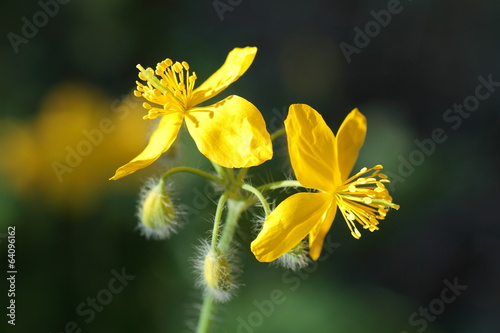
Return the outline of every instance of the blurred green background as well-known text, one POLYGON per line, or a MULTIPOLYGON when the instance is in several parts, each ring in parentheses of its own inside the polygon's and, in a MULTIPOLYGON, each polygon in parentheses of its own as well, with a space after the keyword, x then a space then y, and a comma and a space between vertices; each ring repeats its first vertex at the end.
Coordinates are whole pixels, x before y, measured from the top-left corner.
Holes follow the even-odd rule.
MULTIPOLYGON (((167 241, 147 241, 136 229, 136 203, 139 190, 147 177, 160 175, 168 166, 187 165, 210 169, 186 135, 172 153, 150 167, 118 181, 107 181, 114 171, 141 151, 154 124, 144 120, 140 99, 130 96, 137 78, 136 64, 151 66, 168 57, 187 61, 198 74, 199 84, 221 65, 233 47, 258 46, 258 55, 247 73, 220 96, 236 93, 253 102, 264 113, 270 132, 279 128, 291 103, 307 103, 320 112, 335 132, 349 110, 357 106, 368 118, 368 134, 356 168, 382 164, 393 179, 391 194, 402 209, 390 213, 376 233, 364 233, 360 241, 352 238, 339 213, 328 237, 334 251, 299 275, 255 261, 249 250, 253 219, 262 212, 256 208, 246 215, 237 238, 243 271, 239 278, 241 285, 236 299, 218 308, 215 332, 467 332, 488 333, 500 331, 500 227, 498 213, 500 118, 500 45, 500 5, 492 1, 257 1, 241 0, 201 1, 37 1, 1 2, 1 62, 3 79, 0 91, 0 265, 1 332, 189 332, 195 326, 202 293, 193 286, 196 278, 191 265, 200 239, 207 238, 216 198, 206 198, 212 191, 200 178, 184 175, 175 177, 175 199, 190 211, 180 232, 167 241), (7 226, 16 226, 16 326, 7 325, 7 226), (446 281, 468 286, 447 305, 446 281), (125 272, 128 277, 120 291, 111 293, 110 280, 125 272), (444 134, 439 143, 428 143, 439 127, 444 134), (452 113, 456 105, 465 103, 472 112, 452 113), (106 304, 91 310, 90 300, 96 297, 106 304), (73 166, 60 169, 69 154, 73 166), (79 148, 86 156, 71 155, 79 148), (95 141, 89 145, 81 144, 90 137, 95 141), (486 87, 480 78, 494 82, 486 87)), ((253 184, 290 175, 284 138, 276 143, 275 158, 252 172, 253 184)))

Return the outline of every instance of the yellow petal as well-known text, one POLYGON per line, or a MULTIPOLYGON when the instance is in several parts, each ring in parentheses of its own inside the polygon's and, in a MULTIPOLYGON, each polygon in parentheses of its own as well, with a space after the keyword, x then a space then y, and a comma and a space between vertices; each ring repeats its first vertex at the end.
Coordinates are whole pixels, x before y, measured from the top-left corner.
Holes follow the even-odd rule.
POLYGON ((216 95, 235 81, 242 75, 243 75, 253 62, 257 51, 257 47, 247 47, 243 48, 235 48, 231 51, 229 53, 223 65, 193 92, 194 96, 191 105, 197 105, 216 95))
POLYGON ((323 222, 324 216, 331 204, 332 195, 327 193, 297 193, 284 200, 267 218, 261 231, 257 237, 251 244, 251 249, 258 261, 265 262, 269 262, 276 259, 290 250, 306 237, 309 232, 319 223, 323 222))
POLYGON ((346 180, 349 176, 358 156, 358 153, 364 141, 367 127, 366 123, 366 119, 363 114, 360 113, 358 109, 353 109, 347 116, 341 125, 337 134, 338 167, 340 171, 342 182, 346 180))
POLYGON ((183 117, 180 113, 176 112, 163 116, 157 128, 153 133, 145 149, 136 157, 128 163, 117 170, 114 176, 109 179, 111 180, 116 180, 130 174, 151 164, 160 157, 161 154, 168 150, 176 138, 181 127, 183 117))
POLYGON ((311 231, 309 235, 309 253, 310 257, 314 260, 318 259, 321 253, 323 245, 324 239, 326 235, 330 229, 335 217, 337 209, 337 205, 332 195, 331 200, 331 205, 325 213, 322 223, 316 225, 311 231))
POLYGON ((186 116, 187 127, 201 153, 214 162, 224 167, 231 168, 245 168, 258 165, 272 158, 272 145, 269 134, 266 129, 265 121, 257 108, 248 101, 236 95, 232 95, 217 103, 209 106, 190 110, 186 116))
POLYGON ((339 174, 336 167, 335 136, 325 122, 320 114, 308 105, 302 104, 292 104, 289 109, 289 113, 285 121, 285 125, 288 141, 288 146, 291 163, 298 181, 305 187, 320 189, 326 191, 333 191, 340 181, 339 174))

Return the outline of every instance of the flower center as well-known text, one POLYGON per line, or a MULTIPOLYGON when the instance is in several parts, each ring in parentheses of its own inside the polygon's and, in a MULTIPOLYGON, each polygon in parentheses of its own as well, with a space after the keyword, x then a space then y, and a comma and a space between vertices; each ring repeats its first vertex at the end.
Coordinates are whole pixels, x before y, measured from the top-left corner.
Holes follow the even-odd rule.
POLYGON ((379 221, 384 219, 389 208, 399 209, 399 205, 392 203, 392 198, 389 193, 384 184, 390 182, 385 174, 380 173, 381 165, 378 165, 370 169, 364 168, 356 174, 348 179, 337 189, 336 194, 338 206, 347 223, 353 237, 359 239, 361 234, 356 227, 354 220, 362 225, 364 229, 368 229, 371 231, 378 230, 379 221), (372 171, 371 175, 367 176, 365 175, 372 171))
POLYGON ((190 103, 195 82, 197 77, 195 72, 189 73, 189 66, 187 62, 174 62, 169 58, 157 64, 155 72, 152 68, 145 69, 139 65, 137 67, 140 71, 139 78, 147 83, 146 85, 137 81, 137 90, 133 92, 135 96, 139 97, 143 96, 147 100, 162 107, 154 106, 148 103, 143 103, 143 107, 149 110, 147 115, 142 118, 147 119, 154 119, 160 116, 175 112, 180 112, 184 113, 192 107, 190 103))

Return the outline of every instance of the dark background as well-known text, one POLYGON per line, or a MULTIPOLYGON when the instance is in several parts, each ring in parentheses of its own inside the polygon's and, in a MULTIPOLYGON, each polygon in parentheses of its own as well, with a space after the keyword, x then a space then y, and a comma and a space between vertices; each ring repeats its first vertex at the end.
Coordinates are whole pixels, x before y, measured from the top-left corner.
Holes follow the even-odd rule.
MULTIPOLYGON (((51 7, 44 23, 41 5, 34 1, 2 2, 0 107, 1 111, 0 154, 0 265, 1 325, 16 332, 77 332, 76 326, 84 332, 187 332, 196 322, 202 293, 193 286, 197 277, 191 266, 201 239, 207 238, 216 205, 204 193, 212 193, 201 179, 184 175, 175 178, 175 199, 189 209, 188 222, 173 238, 161 242, 145 240, 136 229, 135 205, 141 185, 150 175, 160 175, 167 166, 187 165, 210 169, 186 135, 175 152, 136 174, 115 182, 107 180, 117 168, 141 151, 151 130, 151 122, 139 120, 146 113, 135 98, 127 98, 137 78, 136 64, 151 66, 168 57, 189 62, 201 82, 220 66, 233 47, 258 46, 259 52, 248 72, 220 96, 236 93, 253 102, 265 116, 270 132, 278 129, 291 103, 308 103, 322 114, 335 132, 348 111, 357 106, 368 118, 368 134, 355 169, 382 163, 393 180, 390 193, 402 209, 390 213, 377 233, 364 232, 360 241, 352 238, 339 213, 327 239, 336 246, 326 259, 298 274, 255 261, 249 250, 253 217, 262 213, 258 208, 245 215, 238 238, 243 273, 238 277, 242 286, 234 300, 218 308, 216 332, 464 332, 491 333, 500 331, 500 293, 498 191, 500 90, 496 87, 466 116, 450 115, 454 106, 472 100, 482 78, 500 83, 500 5, 492 1, 402 1, 388 23, 363 41, 358 32, 395 1, 95 1, 74 0, 51 7), (98 129, 103 118, 112 120, 113 129, 59 181, 53 167, 55 161, 64 162, 69 150, 85 140, 83 132, 98 129), (16 226, 16 327, 6 324, 7 226, 16 226), (135 277, 92 316, 79 314, 77 308, 89 298, 106 295, 113 274, 122 272, 135 277), (40 26, 14 48, 12 33, 22 37, 25 20, 32 22, 35 15, 40 26), (451 297, 444 289, 454 282, 468 287, 447 304, 439 300, 451 297), (357 52, 346 58, 340 45, 357 46, 357 52), (429 143, 437 128, 441 133, 439 142, 429 143), (214 3, 229 5, 226 11, 215 9, 214 3), (431 307, 427 320, 417 313, 431 307)), ((291 173, 283 140, 278 140, 274 160, 254 170, 252 183, 282 179, 291 173)))

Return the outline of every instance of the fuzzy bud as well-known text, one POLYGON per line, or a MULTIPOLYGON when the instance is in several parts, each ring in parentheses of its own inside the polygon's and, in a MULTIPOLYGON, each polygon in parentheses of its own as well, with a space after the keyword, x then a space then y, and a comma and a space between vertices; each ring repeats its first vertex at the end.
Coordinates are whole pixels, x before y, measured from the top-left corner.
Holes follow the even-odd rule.
POLYGON ((161 180, 156 184, 151 182, 145 186, 141 194, 138 216, 140 220, 139 227, 142 233, 148 238, 161 239, 168 238, 173 232, 174 234, 177 224, 176 219, 176 212, 173 207, 172 202, 165 187, 165 183, 161 180))
POLYGON ((277 265, 294 271, 300 270, 308 265, 310 261, 310 256, 309 258, 306 242, 302 241, 295 247, 286 253, 281 256, 275 261, 277 265))
POLYGON ((231 265, 230 261, 222 252, 209 250, 203 261, 203 268, 202 266, 204 283, 207 292, 211 293, 216 300, 220 302, 226 302, 232 297, 233 291, 236 287, 233 280, 231 265))

